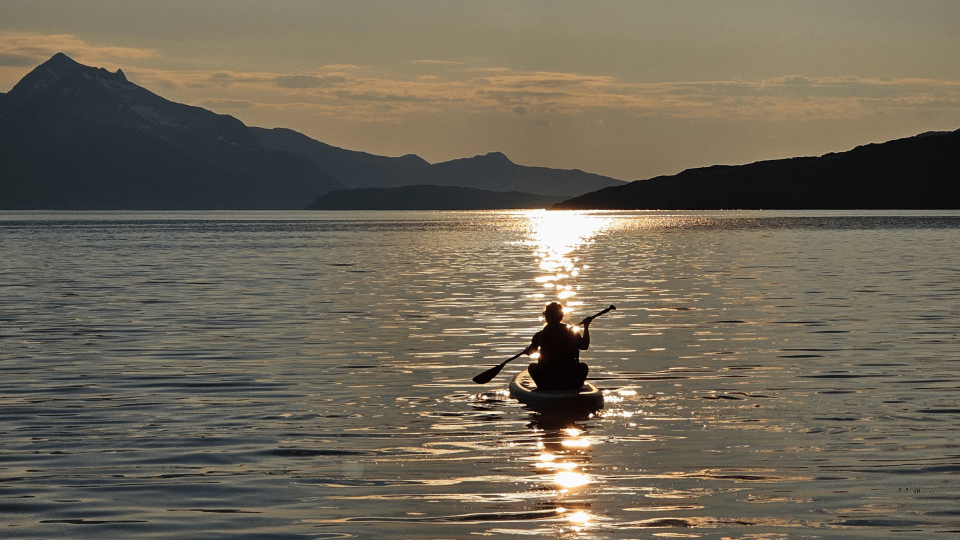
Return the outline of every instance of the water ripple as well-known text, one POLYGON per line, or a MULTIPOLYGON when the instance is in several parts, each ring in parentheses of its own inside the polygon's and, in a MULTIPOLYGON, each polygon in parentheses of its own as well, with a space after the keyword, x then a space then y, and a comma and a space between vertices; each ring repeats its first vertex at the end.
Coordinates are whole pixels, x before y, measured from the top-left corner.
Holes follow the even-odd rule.
POLYGON ((960 383, 953 361, 960 353, 955 325, 960 306, 957 213, 492 212, 416 213, 22 213, 0 213, 0 513, 4 538, 206 537, 211 538, 463 538, 476 535, 504 537, 634 538, 638 535, 710 538, 778 538, 869 535, 880 539, 956 533, 960 453, 954 439, 960 423, 955 395, 960 383), (564 300, 573 321, 613 303, 618 308, 592 325, 593 343, 583 356, 608 405, 597 414, 553 415, 530 411, 507 396, 506 381, 524 366, 518 359, 488 386, 476 386, 469 378, 521 350, 539 326, 544 301, 564 300))

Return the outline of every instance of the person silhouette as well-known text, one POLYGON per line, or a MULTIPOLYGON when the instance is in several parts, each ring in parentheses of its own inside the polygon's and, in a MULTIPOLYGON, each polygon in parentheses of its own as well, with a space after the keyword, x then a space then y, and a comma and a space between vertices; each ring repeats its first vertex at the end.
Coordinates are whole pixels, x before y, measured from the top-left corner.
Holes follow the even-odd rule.
POLYGON ((584 318, 582 334, 573 327, 563 323, 563 306, 556 302, 551 302, 545 307, 543 315, 547 323, 544 328, 533 336, 531 343, 522 353, 529 355, 539 350, 540 355, 536 362, 531 363, 527 369, 539 389, 548 390, 561 390, 578 389, 582 387, 589 371, 587 364, 579 362, 579 351, 588 349, 590 342, 589 327, 593 317, 584 318))

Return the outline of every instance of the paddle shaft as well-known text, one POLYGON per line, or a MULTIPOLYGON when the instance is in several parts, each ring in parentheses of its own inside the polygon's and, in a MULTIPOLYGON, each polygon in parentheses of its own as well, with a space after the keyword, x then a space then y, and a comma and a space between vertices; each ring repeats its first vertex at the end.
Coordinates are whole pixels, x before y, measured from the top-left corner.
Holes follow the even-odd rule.
POLYGON ((524 350, 501 363, 498 367, 501 369, 508 363, 518 358, 524 354, 525 350, 524 350))
POLYGON ((580 323, 580 325, 584 325, 588 320, 592 321, 594 319, 612 310, 615 310, 616 308, 613 304, 607 308, 599 312, 591 317, 584 318, 580 323))

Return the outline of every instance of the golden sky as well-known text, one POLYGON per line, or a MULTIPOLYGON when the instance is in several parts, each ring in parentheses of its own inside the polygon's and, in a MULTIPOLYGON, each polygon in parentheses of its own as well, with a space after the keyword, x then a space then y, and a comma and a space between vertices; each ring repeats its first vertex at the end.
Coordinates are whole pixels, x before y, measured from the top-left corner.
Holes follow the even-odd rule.
POLYGON ((627 180, 670 174, 692 167, 832 152, 932 130, 960 129, 960 0, 642 1, 333 1, 311 0, 264 1, 0 0, 0 91, 7 91, 26 73, 58 51, 86 64, 124 70, 129 79, 167 98, 238 117, 249 125, 293 128, 328 144, 385 155, 418 154, 432 163, 499 150, 519 164, 584 170, 627 180))

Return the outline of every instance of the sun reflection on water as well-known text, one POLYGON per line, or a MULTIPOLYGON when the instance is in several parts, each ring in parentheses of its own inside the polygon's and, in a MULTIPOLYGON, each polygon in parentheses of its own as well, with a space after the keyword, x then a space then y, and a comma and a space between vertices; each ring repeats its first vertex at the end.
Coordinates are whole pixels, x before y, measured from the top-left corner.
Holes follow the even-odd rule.
POLYGON ((574 419, 565 418, 540 417, 534 424, 538 431, 535 454, 537 472, 544 483, 538 489, 546 488, 553 492, 556 499, 556 511, 565 525, 561 526, 558 532, 568 532, 581 533, 593 527, 596 522, 603 519, 590 512, 589 505, 584 503, 585 497, 589 497, 590 487, 597 480, 589 473, 590 465, 590 456, 593 449, 594 442, 574 419))
POLYGON ((579 487, 591 483, 588 475, 572 471, 561 471, 555 475, 555 483, 565 489, 569 489, 579 487))
MULTIPOLYGON (((574 255, 576 250, 592 242, 595 237, 613 225, 614 219, 606 216, 579 212, 533 211, 525 213, 530 231, 527 243, 533 248, 539 271, 534 280, 537 291, 528 297, 550 301, 563 301, 565 313, 573 311, 584 302, 576 300, 581 288, 575 282, 581 272, 590 267, 574 255)), ((581 533, 589 528, 599 518, 584 508, 583 499, 595 480, 588 471, 593 443, 574 421, 541 418, 535 425, 542 430, 537 442, 536 468, 557 498, 557 510, 569 524, 561 529, 581 533)))
POLYGON ((573 282, 582 270, 590 267, 582 263, 579 258, 572 255, 575 250, 588 243, 596 236, 611 226, 614 218, 599 215, 569 211, 541 211, 525 212, 530 230, 530 238, 527 242, 534 248, 539 268, 544 273, 534 279, 545 292, 532 294, 531 297, 565 301, 567 312, 572 311, 572 307, 583 303, 572 299, 577 296, 579 288, 573 282))
POLYGON ((578 511, 566 516, 568 520, 574 523, 583 524, 587 524, 590 519, 590 514, 584 511, 578 511))

